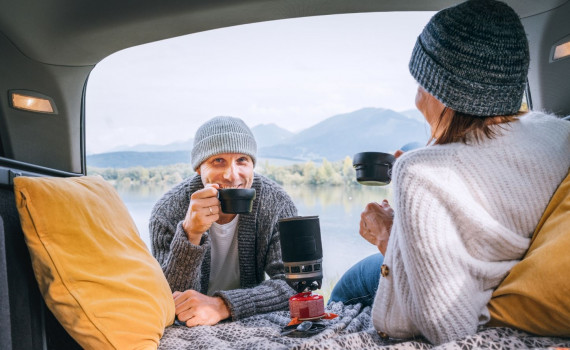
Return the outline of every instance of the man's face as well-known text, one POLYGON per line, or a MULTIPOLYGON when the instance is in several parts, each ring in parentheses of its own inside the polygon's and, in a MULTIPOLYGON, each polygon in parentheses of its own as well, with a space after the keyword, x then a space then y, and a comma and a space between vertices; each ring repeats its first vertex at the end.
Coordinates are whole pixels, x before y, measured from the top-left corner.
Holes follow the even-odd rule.
POLYGON ((217 184, 222 188, 251 188, 254 174, 254 165, 250 156, 244 154, 232 153, 225 153, 211 156, 201 164, 196 172, 201 176, 203 184, 217 184))

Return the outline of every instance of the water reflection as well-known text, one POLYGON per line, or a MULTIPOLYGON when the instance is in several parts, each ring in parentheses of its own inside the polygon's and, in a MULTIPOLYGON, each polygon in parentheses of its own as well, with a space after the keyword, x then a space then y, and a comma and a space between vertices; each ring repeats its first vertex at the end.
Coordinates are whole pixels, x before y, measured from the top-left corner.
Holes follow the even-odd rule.
POLYGON ((332 186, 283 186, 294 201, 296 205, 301 205, 309 209, 316 208, 321 208, 325 209, 331 206, 342 206, 346 213, 351 213, 355 206, 362 205, 362 209, 365 204, 371 202, 386 198, 390 200, 392 195, 390 186, 379 187, 369 186, 367 187, 359 185, 354 187, 332 186))
MULTIPOLYGON (((358 261, 367 256, 378 252, 377 248, 371 245, 359 236, 358 230, 361 212, 367 203, 374 201, 378 202, 385 198, 391 200, 392 194, 390 186, 381 187, 359 186, 354 187, 304 186, 284 186, 298 208, 299 216, 318 215, 320 223, 323 248, 323 288, 321 293, 327 296, 335 282, 348 268, 358 261)), ((148 223, 152 207, 161 196, 170 189, 170 186, 131 186, 118 188, 119 193, 130 212, 139 230, 141 237, 150 249, 148 223)))

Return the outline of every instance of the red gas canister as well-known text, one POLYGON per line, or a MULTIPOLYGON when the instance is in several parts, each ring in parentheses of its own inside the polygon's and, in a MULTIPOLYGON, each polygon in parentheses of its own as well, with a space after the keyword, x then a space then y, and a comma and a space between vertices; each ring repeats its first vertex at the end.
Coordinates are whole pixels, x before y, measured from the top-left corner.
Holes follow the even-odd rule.
POLYGON ((290 310, 291 318, 297 318, 300 320, 304 320, 315 319, 320 318, 324 316, 324 301, 323 296, 309 292, 303 292, 292 296, 289 300, 289 306, 290 310))

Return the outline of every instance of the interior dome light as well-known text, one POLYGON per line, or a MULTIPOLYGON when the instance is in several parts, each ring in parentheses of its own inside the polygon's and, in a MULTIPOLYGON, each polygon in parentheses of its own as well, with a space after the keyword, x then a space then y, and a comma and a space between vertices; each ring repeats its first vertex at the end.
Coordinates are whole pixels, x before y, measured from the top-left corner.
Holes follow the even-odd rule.
POLYGON ((566 42, 559 44, 554 47, 552 61, 558 60, 570 56, 570 40, 567 40, 566 42))
POLYGON ((11 108, 34 112, 40 113, 53 114, 57 114, 57 110, 53 99, 47 96, 33 91, 21 90, 11 90, 9 93, 10 97, 9 99, 11 108))

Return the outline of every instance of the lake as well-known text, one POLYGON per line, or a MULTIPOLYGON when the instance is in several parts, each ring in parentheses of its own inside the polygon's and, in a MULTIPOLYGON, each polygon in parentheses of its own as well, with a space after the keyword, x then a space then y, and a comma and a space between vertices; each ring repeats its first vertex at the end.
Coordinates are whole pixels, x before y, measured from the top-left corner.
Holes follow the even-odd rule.
MULTIPOLYGON (((317 292, 328 297, 334 284, 349 267, 363 258, 378 252, 377 248, 365 241, 358 233, 361 213, 367 203, 375 201, 380 202, 383 198, 391 199, 391 186, 380 187, 364 186, 359 185, 354 187, 310 186, 284 186, 298 208, 299 215, 306 216, 319 215, 323 251, 323 289, 317 292)), ((124 188, 119 187, 118 191, 130 212, 139 230, 141 237, 150 249, 148 223, 152 207, 155 203, 169 188, 153 186, 132 186, 124 188)))

